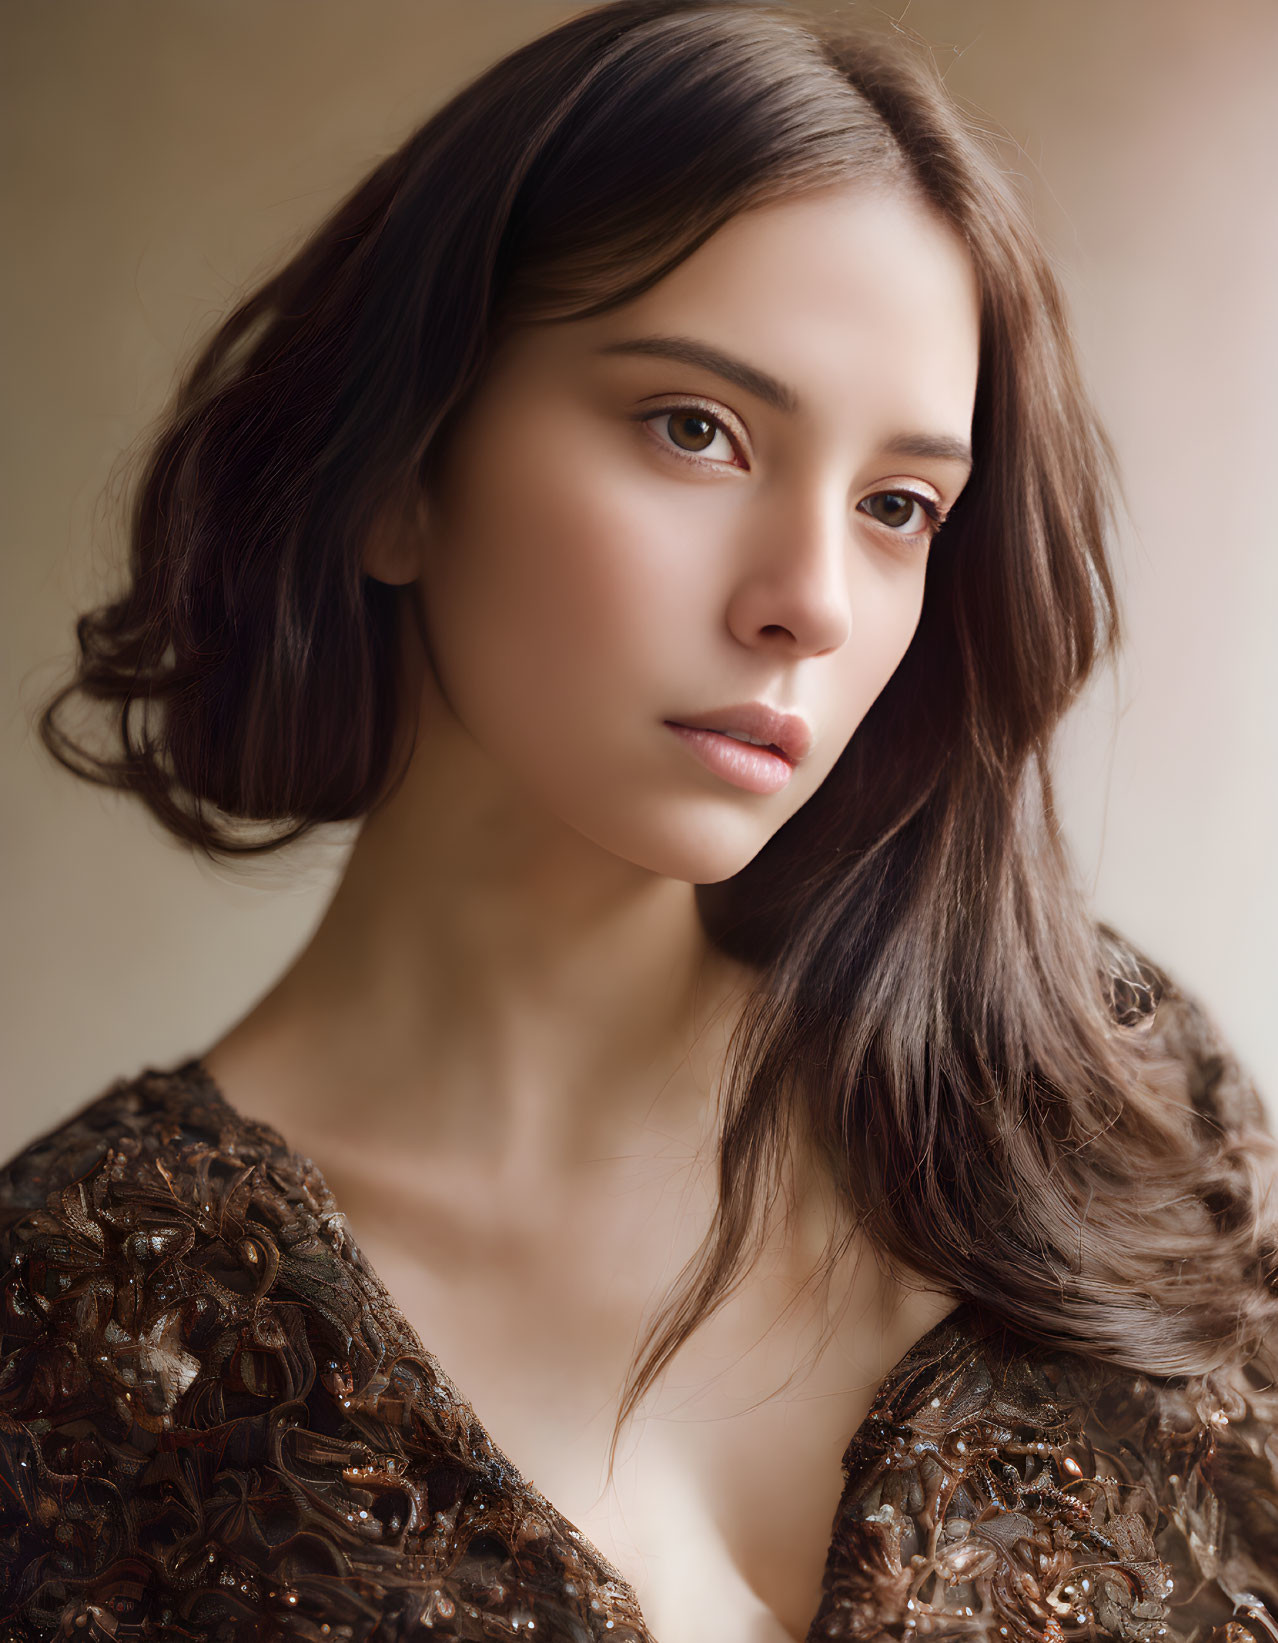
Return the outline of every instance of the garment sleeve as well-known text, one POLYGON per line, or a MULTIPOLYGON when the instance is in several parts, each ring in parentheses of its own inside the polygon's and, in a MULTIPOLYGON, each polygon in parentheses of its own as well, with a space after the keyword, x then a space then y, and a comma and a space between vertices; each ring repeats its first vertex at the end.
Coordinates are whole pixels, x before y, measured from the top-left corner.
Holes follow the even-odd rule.
POLYGON ((1222 1218, 1254 1228, 1251 1269, 1238 1288, 1245 1297, 1250 1276, 1257 1355, 1208 1379, 1162 1381, 1151 1404, 1111 1419, 1107 1439, 1117 1451, 1144 1456, 1160 1508, 1159 1553, 1173 1573, 1169 1617, 1178 1636, 1217 1643, 1243 1643, 1248 1634, 1263 1643, 1278 1643, 1278 1304, 1278 1153, 1272 1113, 1208 1009, 1150 961, 1110 933, 1112 962, 1111 981, 1116 1018, 1147 1036, 1151 1064, 1174 1076, 1202 1126, 1220 1136, 1220 1179, 1210 1187, 1222 1218))

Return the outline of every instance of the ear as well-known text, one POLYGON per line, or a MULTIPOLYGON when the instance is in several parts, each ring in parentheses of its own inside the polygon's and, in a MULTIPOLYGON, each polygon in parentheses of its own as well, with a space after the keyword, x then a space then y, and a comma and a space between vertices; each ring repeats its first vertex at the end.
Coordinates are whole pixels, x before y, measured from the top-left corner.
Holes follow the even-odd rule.
POLYGON ((362 556, 362 567, 365 574, 378 581, 392 585, 401 585, 414 581, 420 573, 426 526, 424 497, 417 497, 408 502, 399 497, 390 499, 379 509, 365 538, 362 556))

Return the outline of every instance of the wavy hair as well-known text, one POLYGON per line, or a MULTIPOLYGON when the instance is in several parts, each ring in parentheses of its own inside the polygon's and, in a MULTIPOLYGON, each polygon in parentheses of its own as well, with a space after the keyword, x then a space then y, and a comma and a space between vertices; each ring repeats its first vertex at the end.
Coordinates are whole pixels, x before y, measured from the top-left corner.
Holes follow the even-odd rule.
POLYGON ((812 1139, 848 1213, 826 1271, 857 1225, 899 1265, 970 1299, 997 1324, 1155 1376, 1203 1376, 1271 1350, 1278 1304, 1278 1246, 1267 1196, 1274 1146, 1253 1091, 1223 1115, 1203 1059, 1169 1057, 1151 1024, 1162 979, 1085 912, 1054 817, 1048 755, 1054 728, 1118 633, 1109 561, 1113 457, 1083 390, 1056 278, 995 158, 947 95, 928 53, 902 32, 745 0, 611 0, 534 39, 478 76, 367 176, 295 256, 227 317, 192 364, 154 441, 132 506, 130 576, 120 597, 78 620, 79 666, 39 721, 47 747, 78 774, 137 794, 175 835, 214 855, 276 848, 321 823, 365 816, 402 776, 397 648, 400 590, 363 574, 360 548, 388 497, 412 494, 446 458, 448 430, 507 327, 596 314, 637 297, 740 211, 841 180, 906 190, 929 203, 967 242, 982 296, 973 475, 930 557, 921 620, 908 652, 821 788, 738 875, 696 891, 708 933, 762 978, 732 1041, 722 1120, 719 1203, 713 1227, 649 1327, 625 1387, 615 1433, 665 1364, 747 1270, 794 1131, 812 1139), (95 751, 61 722, 72 699, 108 713, 111 744, 95 751))

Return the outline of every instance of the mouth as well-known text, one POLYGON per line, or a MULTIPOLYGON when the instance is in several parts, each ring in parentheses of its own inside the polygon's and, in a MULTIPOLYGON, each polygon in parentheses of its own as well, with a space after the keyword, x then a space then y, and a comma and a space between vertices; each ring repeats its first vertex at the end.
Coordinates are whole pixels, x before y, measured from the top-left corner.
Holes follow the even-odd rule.
POLYGON ((785 786, 793 774, 795 763, 780 744, 763 742, 739 732, 729 732, 667 720, 666 724, 703 766, 731 785, 761 795, 775 794, 785 786))
POLYGON ((735 740, 743 744, 761 748, 785 760, 792 766, 797 765, 809 752, 813 738, 809 726, 801 716, 776 709, 762 702, 754 701, 688 717, 679 721, 665 720, 667 724, 691 730, 706 731, 735 740))
POLYGON ((708 727, 690 726, 683 725, 676 721, 667 721, 675 728, 701 731, 705 733, 720 736, 746 745, 760 748, 786 760, 792 766, 795 762, 779 745, 748 736, 740 732, 722 731, 708 727))

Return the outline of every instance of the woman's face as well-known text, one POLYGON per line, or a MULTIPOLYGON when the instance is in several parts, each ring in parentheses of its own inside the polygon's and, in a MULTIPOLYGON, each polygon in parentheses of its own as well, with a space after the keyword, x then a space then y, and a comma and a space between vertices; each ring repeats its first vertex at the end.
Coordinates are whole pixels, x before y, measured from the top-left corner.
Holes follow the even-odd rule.
POLYGON ((443 470, 429 496, 416 565, 435 674, 431 698, 496 781, 611 852, 655 872, 697 884, 737 873, 820 786, 905 652, 918 621, 931 536, 964 485, 977 372, 979 311, 975 274, 958 235, 924 206, 896 193, 840 186, 738 215, 642 297, 595 319, 521 328, 507 337, 451 434, 443 470), (795 717, 787 759, 721 733, 735 728, 771 740, 785 731, 723 712, 751 704, 795 717))

